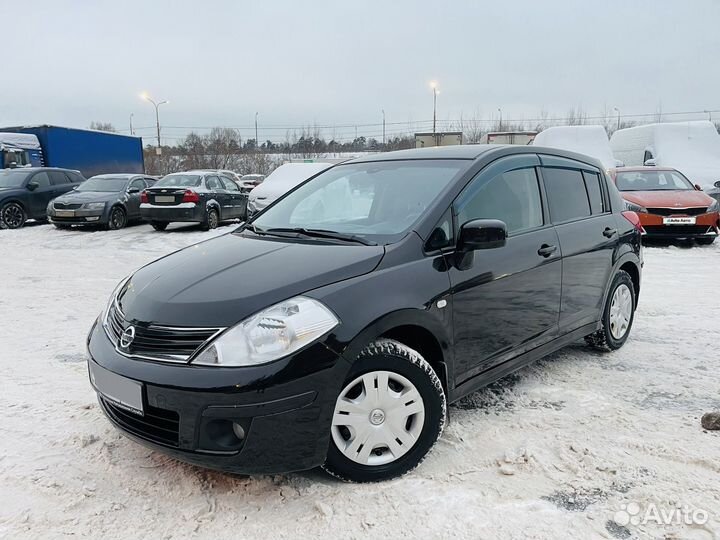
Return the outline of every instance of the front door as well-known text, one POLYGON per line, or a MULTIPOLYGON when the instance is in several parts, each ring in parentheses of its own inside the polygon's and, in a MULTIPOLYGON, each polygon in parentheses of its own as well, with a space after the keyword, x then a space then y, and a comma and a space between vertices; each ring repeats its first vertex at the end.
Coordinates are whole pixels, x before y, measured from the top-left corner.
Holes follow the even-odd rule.
POLYGON ((129 184, 127 190, 127 197, 126 206, 128 214, 128 219, 138 219, 140 216, 140 208, 141 192, 147 187, 144 179, 140 178, 135 178, 129 184))
POLYGON ((507 225, 508 237, 505 247, 472 252, 464 257, 473 257, 470 264, 456 265, 449 269, 453 296, 453 316, 456 374, 459 383, 552 339, 557 335, 561 290, 561 259, 557 233, 549 222, 537 173, 539 161, 535 154, 506 157, 494 162, 478 174, 464 190, 453 205, 456 231, 466 222, 482 218, 500 219, 507 225))
POLYGON ((242 194, 237 184, 232 180, 225 177, 219 177, 226 190, 230 201, 231 209, 231 216, 227 217, 239 218, 243 218, 244 216, 246 196, 242 194))
POLYGON ((29 218, 40 219, 45 218, 48 204, 56 195, 57 188, 52 184, 49 176, 46 171, 40 171, 29 178, 28 185, 33 183, 35 187, 33 191, 29 192, 29 218))

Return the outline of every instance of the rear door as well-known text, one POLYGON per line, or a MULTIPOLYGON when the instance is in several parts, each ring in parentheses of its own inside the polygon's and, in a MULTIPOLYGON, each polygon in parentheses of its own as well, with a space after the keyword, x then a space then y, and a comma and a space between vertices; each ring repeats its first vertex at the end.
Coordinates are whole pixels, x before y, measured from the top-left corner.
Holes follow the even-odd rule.
POLYGON ((71 182, 71 180, 65 172, 61 171, 48 171, 49 176, 54 189, 53 190, 55 197, 59 196, 71 190, 75 186, 71 182))
POLYGON ((537 172, 540 162, 535 154, 501 157, 478 174, 455 201, 453 208, 456 238, 461 225, 474 219, 493 218, 504 221, 509 232, 505 247, 472 252, 473 262, 467 269, 459 270, 455 265, 449 270, 453 296, 453 319, 457 375, 459 383, 556 337, 561 293, 561 260, 557 233, 549 221, 537 172))
POLYGON ((52 184, 48 172, 44 171, 36 172, 29 180, 28 184, 33 183, 36 187, 29 195, 29 217, 36 219, 41 219, 45 217, 48 204, 56 195, 56 186, 52 184))
POLYGON ((127 197, 126 206, 129 219, 136 219, 140 217, 140 200, 141 192, 148 186, 143 178, 134 178, 129 184, 127 190, 127 197))
POLYGON ((606 186, 599 169, 580 162, 554 156, 540 155, 542 177, 547 195, 551 219, 559 236, 563 265, 562 294, 559 325, 561 335, 598 320, 604 293, 613 265, 613 259, 619 240, 616 222, 611 212, 606 186))
POLYGON ((206 177, 205 183, 208 190, 211 191, 208 198, 216 200, 220 206, 220 219, 227 219, 232 217, 232 203, 230 195, 226 190, 219 177, 215 175, 211 175, 206 177))
POLYGON ((247 197, 241 193, 240 189, 236 183, 227 177, 220 177, 221 182, 222 182, 229 197, 230 203, 232 207, 232 217, 237 218, 243 218, 245 214, 247 197))

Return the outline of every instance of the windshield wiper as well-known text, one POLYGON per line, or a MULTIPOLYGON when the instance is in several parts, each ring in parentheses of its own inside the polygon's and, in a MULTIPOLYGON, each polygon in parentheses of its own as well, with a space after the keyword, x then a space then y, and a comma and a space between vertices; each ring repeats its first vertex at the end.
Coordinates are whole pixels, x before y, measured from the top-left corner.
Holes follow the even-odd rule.
POLYGON ((342 241, 358 243, 369 246, 377 245, 377 243, 371 241, 356 235, 342 233, 340 232, 322 229, 311 229, 300 227, 295 227, 293 228, 277 228, 263 229, 260 234, 292 233, 308 237, 334 239, 342 241))

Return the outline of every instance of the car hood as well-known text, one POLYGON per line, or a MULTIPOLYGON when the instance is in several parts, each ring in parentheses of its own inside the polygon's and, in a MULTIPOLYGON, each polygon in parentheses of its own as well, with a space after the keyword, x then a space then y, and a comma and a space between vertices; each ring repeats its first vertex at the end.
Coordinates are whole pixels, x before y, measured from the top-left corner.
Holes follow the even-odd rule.
POLYGON ((714 200, 705 193, 700 191, 689 191, 627 191, 621 192, 623 198, 628 201, 646 207, 666 207, 670 208, 675 207, 681 208, 709 206, 714 200))
POLYGON ((74 190, 58 197, 54 200, 66 203, 76 203, 99 202, 106 202, 116 200, 121 196, 122 192, 100 192, 88 191, 84 192, 74 190))
POLYGON ((171 326, 224 327, 232 325, 259 311, 276 303, 319 287, 355 277, 372 271, 384 256, 383 246, 339 245, 335 243, 277 241, 251 237, 232 233, 190 246, 147 265, 133 275, 121 297, 120 304, 127 320, 171 326))

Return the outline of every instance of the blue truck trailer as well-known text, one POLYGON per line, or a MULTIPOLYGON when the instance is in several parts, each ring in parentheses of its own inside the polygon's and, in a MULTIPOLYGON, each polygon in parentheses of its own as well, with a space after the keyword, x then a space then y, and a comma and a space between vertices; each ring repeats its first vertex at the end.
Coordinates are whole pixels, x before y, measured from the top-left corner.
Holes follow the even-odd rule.
POLYGON ((31 166, 57 167, 78 170, 87 178, 98 174, 113 173, 144 173, 144 163, 142 141, 140 137, 122 135, 108 132, 60 127, 47 125, 0 128, 0 168, 31 166))

